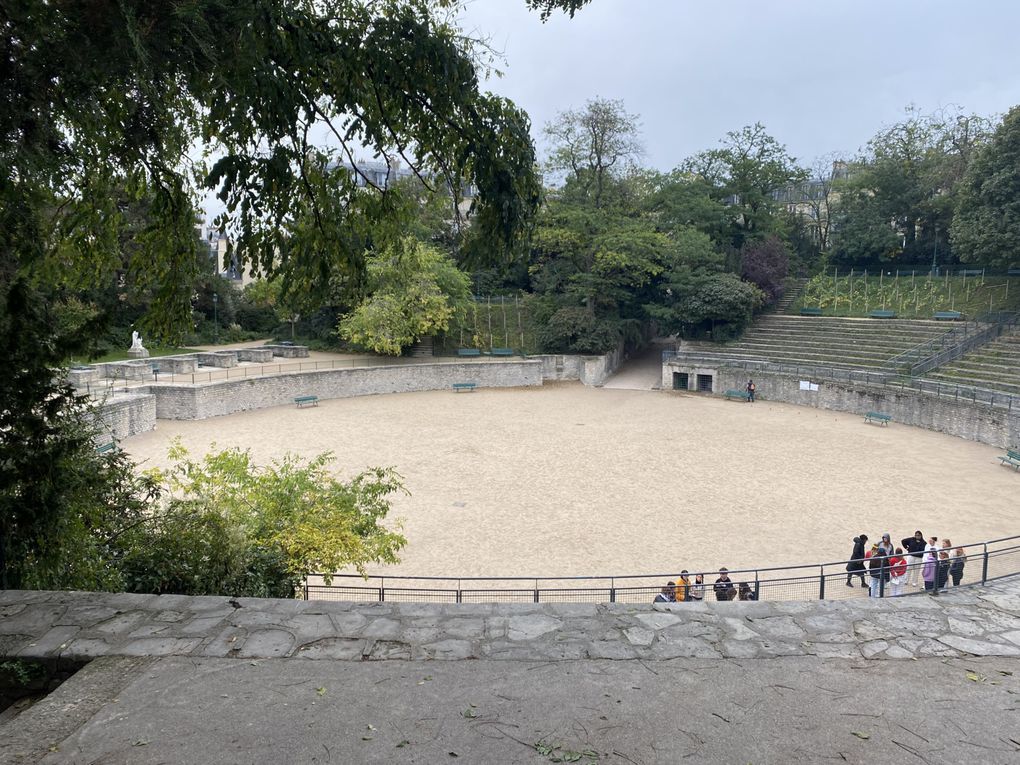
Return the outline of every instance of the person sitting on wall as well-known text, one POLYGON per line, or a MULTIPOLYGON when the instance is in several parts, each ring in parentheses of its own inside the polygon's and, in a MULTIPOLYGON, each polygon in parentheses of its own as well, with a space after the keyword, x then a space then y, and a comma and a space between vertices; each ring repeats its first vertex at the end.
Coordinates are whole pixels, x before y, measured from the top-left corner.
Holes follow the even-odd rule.
POLYGON ((661 588, 661 591, 656 596, 653 602, 656 603, 666 603, 675 602, 675 583, 671 581, 661 588))
POLYGON ((699 573, 695 577, 694 581, 690 586, 688 590, 688 599, 692 602, 699 603, 703 601, 705 594, 704 575, 699 573))
POLYGON ((676 583, 675 592, 675 598, 676 602, 684 602, 690 600, 690 592, 691 584, 688 571, 683 569, 676 583))
POLYGON ((717 601, 730 601, 734 599, 736 592, 733 582, 729 578, 727 568, 724 567, 719 570, 720 575, 713 586, 717 601))

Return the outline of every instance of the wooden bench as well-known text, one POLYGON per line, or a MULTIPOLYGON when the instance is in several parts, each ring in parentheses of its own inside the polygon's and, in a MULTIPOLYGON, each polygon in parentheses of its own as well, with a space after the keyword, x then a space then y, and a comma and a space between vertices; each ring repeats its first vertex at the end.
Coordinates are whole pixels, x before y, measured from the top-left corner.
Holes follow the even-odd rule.
POLYGON ((115 442, 112 441, 96 447, 97 454, 101 454, 114 453, 118 450, 115 442))
POLYGON ((457 350, 457 355, 461 357, 477 357, 481 356, 481 351, 476 348, 462 348, 457 350))
POLYGON ((740 399, 746 401, 749 399, 749 395, 746 391, 742 390, 735 389, 731 389, 724 392, 724 397, 727 399, 740 399))
POLYGON ((1007 450, 1006 454, 999 457, 1001 464, 1013 466, 1015 469, 1020 470, 1020 451, 1014 450, 1007 450))
POLYGON ((507 357, 514 356, 514 350, 511 348, 493 348, 491 351, 491 356, 496 356, 507 357))
POLYGON ((800 315, 805 316, 822 316, 822 307, 802 307, 800 310, 800 315))
POLYGON ((884 426, 885 426, 892 420, 891 416, 883 413, 875 412, 869 412, 865 414, 864 420, 866 423, 871 422, 876 422, 884 426))
POLYGON ((897 318, 897 312, 890 310, 874 310, 869 313, 869 318, 884 319, 888 319, 897 318))
POLYGON ((294 402, 299 409, 305 406, 318 406, 318 397, 314 395, 298 396, 294 398, 294 402))
POLYGON ((933 314, 933 318, 936 320, 962 320, 962 313, 958 311, 940 311, 933 314))
POLYGON ((452 388, 454 392, 469 391, 473 391, 478 385, 474 382, 459 382, 452 384, 452 388))

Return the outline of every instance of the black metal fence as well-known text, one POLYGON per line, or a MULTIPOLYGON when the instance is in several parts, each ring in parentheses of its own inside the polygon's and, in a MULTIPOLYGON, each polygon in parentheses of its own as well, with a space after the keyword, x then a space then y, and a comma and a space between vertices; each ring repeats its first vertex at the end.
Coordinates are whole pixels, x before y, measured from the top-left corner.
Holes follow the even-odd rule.
MULTIPOLYGON (((647 603, 653 601, 668 582, 677 582, 680 572, 666 574, 588 577, 432 577, 333 575, 328 584, 322 574, 309 574, 304 581, 304 599, 371 602, 475 603, 647 603)), ((1020 535, 948 548, 947 568, 940 571, 938 562, 933 566, 935 577, 929 588, 924 583, 924 562, 913 557, 902 582, 890 576, 888 570, 878 570, 875 577, 870 569, 847 571, 848 561, 793 566, 729 570, 735 600, 744 582, 749 599, 775 601, 808 600, 843 600, 870 596, 873 580, 877 597, 902 596, 928 592, 934 594, 951 587, 979 584, 1020 573, 1020 535), (957 585, 952 571, 953 555, 958 547, 964 550, 962 574, 957 585)), ((704 599, 717 599, 714 587, 719 571, 707 571, 702 574, 704 599)), ((692 572, 688 578, 694 584, 699 572, 692 572)))

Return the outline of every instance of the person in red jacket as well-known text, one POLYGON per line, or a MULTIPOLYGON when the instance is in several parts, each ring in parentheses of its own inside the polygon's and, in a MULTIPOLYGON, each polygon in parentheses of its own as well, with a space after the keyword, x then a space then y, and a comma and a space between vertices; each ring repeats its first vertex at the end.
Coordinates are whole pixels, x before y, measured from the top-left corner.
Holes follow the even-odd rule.
POLYGON ((901 595, 905 584, 907 580, 907 561, 904 555, 901 547, 897 547, 894 554, 888 560, 890 578, 891 596, 894 597, 901 595))

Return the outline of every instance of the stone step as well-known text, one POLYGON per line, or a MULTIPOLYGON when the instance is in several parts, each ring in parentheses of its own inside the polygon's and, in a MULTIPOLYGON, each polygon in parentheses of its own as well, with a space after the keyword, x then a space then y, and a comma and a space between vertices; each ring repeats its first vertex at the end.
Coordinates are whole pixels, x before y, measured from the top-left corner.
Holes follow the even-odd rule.
POLYGON ((941 381, 951 385, 960 385, 1001 392, 1020 396, 1020 385, 996 379, 991 379, 979 377, 959 376, 948 373, 944 370, 929 372, 925 378, 941 381))

